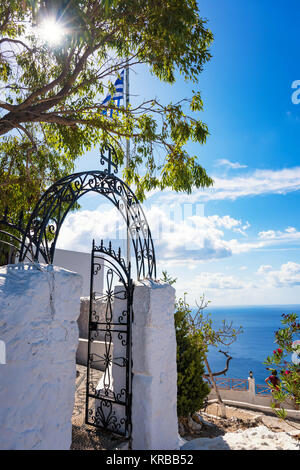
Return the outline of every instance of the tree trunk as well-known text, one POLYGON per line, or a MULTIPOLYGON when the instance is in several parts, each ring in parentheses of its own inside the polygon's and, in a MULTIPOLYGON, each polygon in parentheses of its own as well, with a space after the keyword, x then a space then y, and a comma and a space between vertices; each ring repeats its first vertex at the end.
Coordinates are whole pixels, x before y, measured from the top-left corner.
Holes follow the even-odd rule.
POLYGON ((206 367, 208 371, 211 382, 213 387, 215 391, 217 396, 218 402, 220 404, 221 412, 221 416, 222 418, 226 418, 226 410, 225 406, 223 402, 220 394, 215 381, 210 367, 208 361, 206 357, 205 356, 204 360, 206 367))

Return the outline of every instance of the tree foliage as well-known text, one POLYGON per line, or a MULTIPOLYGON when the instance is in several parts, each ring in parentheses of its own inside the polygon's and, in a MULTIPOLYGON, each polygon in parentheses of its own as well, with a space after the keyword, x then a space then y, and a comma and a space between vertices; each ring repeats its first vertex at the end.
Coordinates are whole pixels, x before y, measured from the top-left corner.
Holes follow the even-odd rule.
POLYGON ((21 0, 0 0, 0 76, 1 90, 0 113, 0 153, 1 205, 9 200, 16 207, 25 204, 25 209, 30 208, 48 184, 73 169, 75 159, 104 141, 112 143, 116 147, 118 163, 123 165, 125 142, 131 137, 132 147, 130 166, 124 171, 124 177, 129 184, 134 184, 139 198, 144 199, 146 191, 156 188, 190 192, 193 186, 204 187, 213 184, 204 168, 198 163, 197 156, 188 154, 184 146, 191 140, 204 145, 209 131, 195 112, 202 111, 203 105, 200 92, 196 90, 190 98, 174 103, 165 104, 156 98, 140 102, 128 108, 121 106, 112 120, 104 115, 102 102, 108 91, 114 91, 113 83, 126 65, 147 64, 152 74, 164 82, 175 83, 177 73, 196 84, 205 64, 211 58, 209 50, 213 37, 200 13, 196 0, 21 0), (63 42, 50 44, 42 40, 38 32, 46 18, 53 18, 64 30, 63 42), (154 157, 156 148, 163 159, 154 157))
POLYGON ((199 347, 198 339, 195 335, 191 335, 189 326, 188 317, 192 312, 182 299, 179 299, 176 305, 175 318, 175 323, 177 347, 177 409, 179 417, 185 417, 198 411, 202 408, 205 399, 210 391, 208 384, 203 380, 204 370, 204 357, 205 353, 204 348, 199 347))

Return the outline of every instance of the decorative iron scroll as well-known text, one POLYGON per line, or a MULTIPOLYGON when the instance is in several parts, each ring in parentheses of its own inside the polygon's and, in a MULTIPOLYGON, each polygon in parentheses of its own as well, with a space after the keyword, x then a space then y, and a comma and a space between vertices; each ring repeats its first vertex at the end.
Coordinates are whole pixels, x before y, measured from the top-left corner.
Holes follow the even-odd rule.
POLYGON ((130 438, 131 430, 131 334, 132 312, 132 282, 130 276, 130 268, 121 256, 120 249, 117 254, 112 250, 110 244, 108 249, 103 246, 103 242, 97 247, 93 241, 91 269, 90 304, 86 400, 86 423, 130 438), (102 306, 102 315, 97 312, 95 306, 95 302, 100 302, 102 306), (103 280, 103 286, 100 286, 100 280, 103 280), (100 344, 103 351, 99 353, 100 344), (98 372, 100 368, 104 374, 98 372))
POLYGON ((124 219, 128 228, 132 242, 136 260, 137 278, 156 278, 156 264, 154 248, 151 232, 144 213, 135 195, 126 183, 112 173, 112 167, 116 171, 117 167, 111 158, 115 156, 115 151, 108 143, 102 147, 100 162, 103 164, 107 163, 107 168, 103 171, 99 170, 75 173, 61 179, 52 185, 42 196, 34 209, 24 230, 21 243, 19 260, 23 262, 30 252, 34 260, 38 261, 42 258, 45 263, 52 264, 57 240, 61 227, 67 215, 81 197, 90 192, 96 192, 109 199, 119 211, 124 219), (109 157, 104 156, 106 150, 109 157))

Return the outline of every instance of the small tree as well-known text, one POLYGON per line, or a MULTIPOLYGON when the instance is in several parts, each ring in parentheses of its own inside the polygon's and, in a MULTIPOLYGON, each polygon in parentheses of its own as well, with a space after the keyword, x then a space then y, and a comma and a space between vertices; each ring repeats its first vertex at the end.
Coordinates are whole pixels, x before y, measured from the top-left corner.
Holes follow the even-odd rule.
MULTIPOLYGON (((176 303, 174 316, 175 322, 176 339, 177 347, 177 412, 179 417, 188 417, 200 409, 203 405, 205 399, 208 395, 210 391, 208 384, 203 380, 204 372, 204 352, 203 348, 199 347, 199 342, 197 337, 191 332, 188 319, 191 314, 191 310, 183 299, 179 299, 176 303)), ((177 279, 169 276, 167 271, 163 271, 162 281, 172 284, 176 283, 177 279)))
MULTIPOLYGON (((190 331, 196 336, 199 343, 199 347, 203 348, 204 354, 204 360, 210 381, 216 393, 219 403, 223 405, 222 399, 214 379, 215 376, 225 373, 228 369, 230 360, 233 358, 224 351, 218 350, 227 357, 227 364, 224 370, 213 373, 210 367, 207 356, 208 352, 210 346, 217 347, 224 347, 228 350, 231 344, 236 341, 237 336, 243 332, 242 327, 235 329, 232 322, 229 323, 224 320, 222 321, 222 325, 219 329, 213 328, 213 322, 212 324, 211 314, 205 314, 205 310, 211 301, 205 301, 204 294, 200 298, 200 303, 196 302, 198 309, 196 313, 194 314, 189 313, 188 318, 190 331)), ((225 416, 225 410, 223 406, 222 414, 225 416)))
POLYGON ((183 300, 179 299, 176 305, 175 319, 175 323, 177 347, 177 375, 178 373, 177 383, 178 388, 177 405, 178 417, 185 417, 194 413, 202 408, 204 400, 210 391, 208 384, 203 380, 204 370, 204 350, 199 344, 198 335, 191 334, 188 320, 188 316, 191 314, 191 310, 183 300))
MULTIPOLYGON (((209 394, 210 390, 209 386, 204 382, 203 377, 205 377, 204 364, 207 368, 211 384, 215 390, 220 403, 223 404, 222 400, 214 379, 214 375, 220 375, 228 370, 229 362, 232 358, 228 356, 227 352, 221 351, 227 358, 227 365, 223 371, 215 373, 212 372, 208 362, 207 355, 209 346, 222 346, 227 348, 235 341, 238 334, 242 333, 242 328, 234 329, 232 323, 228 323, 224 320, 221 328, 217 329, 213 328, 210 314, 205 315, 204 312, 209 303, 205 301, 204 295, 202 296, 199 303, 196 302, 198 309, 195 315, 185 300, 179 299, 176 304, 175 317, 175 322, 177 346, 178 400, 178 416, 186 416, 193 413, 202 407, 205 397, 209 394)), ((174 284, 177 280, 169 276, 164 270, 162 280, 170 284, 174 284)))
POLYGON ((270 385, 274 401, 271 406, 274 408, 277 416, 286 420, 287 414, 282 404, 288 399, 294 402, 296 409, 298 409, 300 404, 300 367, 299 363, 300 349, 300 345, 297 340, 300 338, 300 324, 298 321, 298 314, 283 314, 281 322, 283 327, 275 332, 275 342, 280 347, 273 351, 273 356, 268 356, 264 364, 268 366, 268 369, 280 369, 278 375, 280 382, 278 386, 278 391, 271 383, 270 385), (279 410, 275 408, 277 402, 282 406, 279 410))

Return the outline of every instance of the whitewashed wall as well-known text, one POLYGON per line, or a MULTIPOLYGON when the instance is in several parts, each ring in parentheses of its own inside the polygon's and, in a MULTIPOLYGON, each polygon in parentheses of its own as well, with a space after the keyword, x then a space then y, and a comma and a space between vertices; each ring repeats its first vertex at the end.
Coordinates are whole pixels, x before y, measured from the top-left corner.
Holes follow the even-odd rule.
MULTIPOLYGON (((91 253, 78 252, 60 249, 57 248, 55 251, 53 266, 58 266, 74 272, 80 274, 82 277, 82 296, 90 296, 90 284, 91 262, 91 253)), ((97 289, 101 291, 103 283, 102 272, 100 272, 97 277, 97 289)))
MULTIPOLYGON (((80 365, 87 366, 88 348, 88 339, 89 335, 88 333, 89 319, 90 297, 81 297, 80 302, 80 315, 77 322, 79 329, 79 341, 78 348, 76 354, 76 363, 80 365)), ((97 338, 93 342, 93 352, 101 356, 105 355, 105 350, 104 333, 98 331, 97 338)), ((102 300, 98 300, 93 302, 93 309, 97 314, 99 316, 99 320, 105 322, 105 318, 106 304, 102 300)), ((96 369, 104 371, 105 367, 104 362, 100 361, 93 365, 96 369)))
MULTIPOLYGON (((17 264, 0 268, 0 340, 6 345, 6 364, 0 365, 0 449, 69 449, 71 442, 71 420, 74 403, 76 368, 75 355, 78 343, 78 329, 77 320, 80 310, 81 276, 61 268, 35 264, 17 264)), ((175 290, 168 284, 151 281, 135 282, 133 306, 134 318, 132 328, 133 392, 132 411, 132 449, 156 449, 179 450, 177 412, 177 390, 176 345, 174 319, 175 290)), ((120 378, 113 374, 115 386, 120 378)))
POLYGON ((176 355, 176 341, 174 319, 175 289, 168 284, 151 281, 136 282, 134 288, 133 307, 134 319, 132 327, 132 349, 133 375, 132 392, 133 396, 132 405, 132 449, 137 450, 142 449, 149 450, 158 449, 173 450, 179 449, 177 410, 177 378, 176 355))
POLYGON ((29 264, 18 264, 0 268, 0 339, 6 343, 6 365, 0 365, 0 449, 69 449, 71 442, 71 419, 74 403, 76 368, 75 357, 78 341, 78 328, 76 320, 79 314, 81 289, 82 281, 79 275, 57 267, 29 264))

